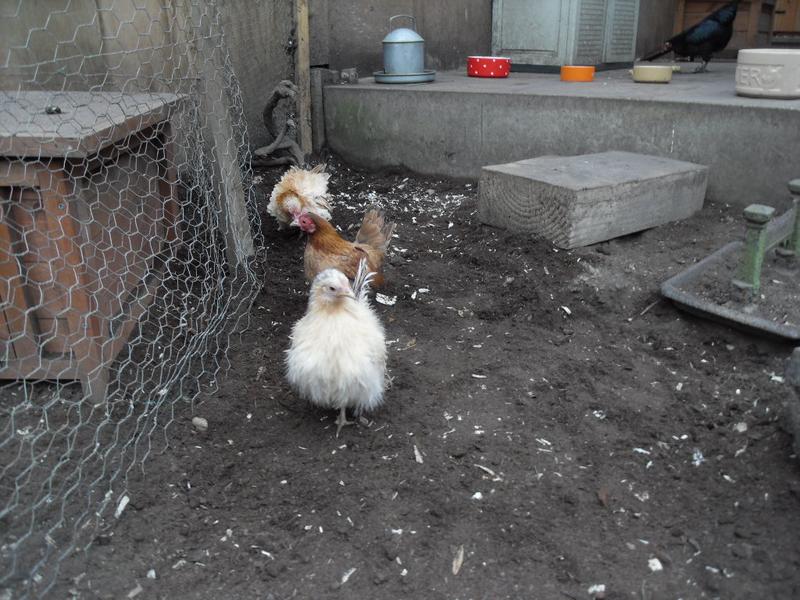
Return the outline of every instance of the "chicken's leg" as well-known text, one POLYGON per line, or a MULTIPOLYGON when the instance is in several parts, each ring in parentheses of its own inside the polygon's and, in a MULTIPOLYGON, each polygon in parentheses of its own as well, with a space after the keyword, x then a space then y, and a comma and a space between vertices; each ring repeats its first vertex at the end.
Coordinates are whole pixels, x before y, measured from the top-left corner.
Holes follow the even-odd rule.
POLYGON ((707 67, 709 63, 709 60, 707 60, 703 59, 703 61, 702 65, 695 70, 694 73, 703 73, 707 72, 707 67))
POLYGON ((342 406, 336 421, 335 422, 337 426, 336 437, 338 438, 341 430, 344 426, 351 425, 355 424, 355 421, 347 421, 346 416, 346 410, 345 406, 342 406))

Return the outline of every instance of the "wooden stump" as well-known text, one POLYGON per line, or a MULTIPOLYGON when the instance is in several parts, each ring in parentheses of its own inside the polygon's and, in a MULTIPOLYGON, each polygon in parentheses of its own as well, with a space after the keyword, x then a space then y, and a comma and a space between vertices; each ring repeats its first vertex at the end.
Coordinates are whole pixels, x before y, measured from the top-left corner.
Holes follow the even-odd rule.
POLYGON ((706 189, 708 168, 701 165, 657 157, 623 152, 608 152, 597 154, 567 157, 549 156, 483 168, 479 191, 479 217, 482 222, 516 231, 533 233, 551 240, 558 246, 567 249, 588 245, 688 217, 702 207, 706 189))

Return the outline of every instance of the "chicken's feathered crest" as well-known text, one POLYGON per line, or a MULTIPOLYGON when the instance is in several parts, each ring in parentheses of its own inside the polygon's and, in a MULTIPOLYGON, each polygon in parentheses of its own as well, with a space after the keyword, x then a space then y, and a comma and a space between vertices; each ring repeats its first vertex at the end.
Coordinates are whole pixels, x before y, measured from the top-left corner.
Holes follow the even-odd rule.
POLYGON ((277 219, 279 223, 288 224, 292 219, 293 213, 312 212, 320 215, 330 221, 331 215, 330 195, 328 191, 328 185, 330 174, 325 171, 326 165, 321 164, 309 169, 303 169, 293 165, 273 188, 267 208, 268 213, 277 219))

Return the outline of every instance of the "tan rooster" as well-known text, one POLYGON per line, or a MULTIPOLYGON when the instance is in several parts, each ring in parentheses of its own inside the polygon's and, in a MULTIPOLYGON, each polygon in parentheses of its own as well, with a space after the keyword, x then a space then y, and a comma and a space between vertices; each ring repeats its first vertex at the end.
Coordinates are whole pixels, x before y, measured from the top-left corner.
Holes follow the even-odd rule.
POLYGON ((329 222, 319 215, 311 213, 301 214, 297 219, 297 223, 301 230, 308 234, 304 260, 306 277, 310 282, 323 270, 333 268, 340 270, 350 279, 355 278, 361 260, 366 259, 368 270, 375 274, 370 284, 375 288, 383 285, 384 279, 381 270, 387 248, 395 228, 395 223, 387 222, 381 209, 371 208, 364 215, 361 226, 353 243, 343 239, 329 222))
POLYGON ((297 217, 303 213, 314 213, 320 215, 327 220, 331 219, 328 189, 329 174, 325 172, 325 165, 318 165, 310 170, 292 167, 287 171, 273 189, 267 209, 268 213, 274 217, 279 223, 279 228, 296 223, 297 217))

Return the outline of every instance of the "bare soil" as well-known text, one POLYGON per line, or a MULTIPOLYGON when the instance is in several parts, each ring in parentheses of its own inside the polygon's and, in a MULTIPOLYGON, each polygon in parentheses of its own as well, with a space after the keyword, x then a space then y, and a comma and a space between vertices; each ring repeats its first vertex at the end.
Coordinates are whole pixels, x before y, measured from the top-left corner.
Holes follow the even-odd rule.
MULTIPOLYGON (((387 329, 393 384, 384 407, 335 439, 334 414, 312 409, 288 390, 283 379, 283 355, 291 325, 305 312, 307 298, 302 265, 303 241, 295 231, 283 232, 264 214, 267 256, 263 290, 254 306, 251 326, 229 355, 231 367, 218 393, 195 406, 195 414, 209 420, 206 433, 194 430, 190 407, 178 405, 166 447, 154 448, 142 474, 131 477, 129 506, 87 552, 65 563, 53 598, 241 598, 510 599, 661 598, 787 599, 800 597, 800 471, 781 417, 788 387, 780 378, 790 349, 679 313, 657 293, 661 282, 740 234, 739 209, 711 204, 694 218, 577 251, 559 251, 545 241, 484 226, 477 221, 475 184, 427 179, 400 173, 361 173, 333 163, 334 221, 351 235, 367 204, 381 203, 399 226, 387 269, 387 296, 397 296, 395 305, 375 305, 387 329)), ((264 170, 260 187, 266 195, 281 172, 264 170)))

